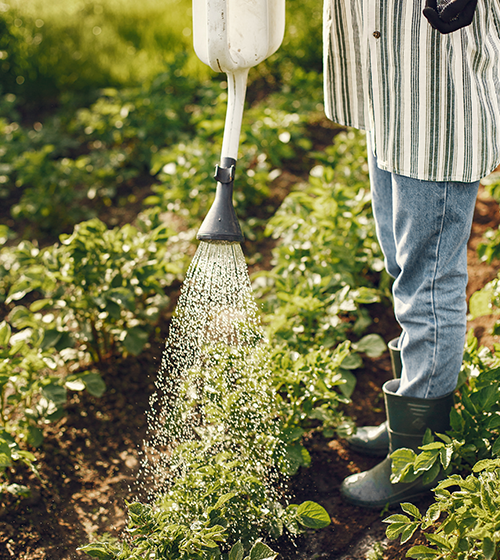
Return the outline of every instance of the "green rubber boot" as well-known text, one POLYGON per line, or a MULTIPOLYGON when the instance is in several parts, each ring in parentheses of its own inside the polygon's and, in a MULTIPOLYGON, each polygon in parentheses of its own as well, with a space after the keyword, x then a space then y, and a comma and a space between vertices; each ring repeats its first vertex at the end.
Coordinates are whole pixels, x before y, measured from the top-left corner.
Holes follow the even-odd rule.
MULTIPOLYGON (((422 443, 423 437, 427 428, 435 432, 444 432, 449 429, 449 415, 453 402, 453 392, 437 399, 425 399, 401 396, 396 394, 400 380, 392 380, 385 383, 383 387, 386 408, 389 439, 389 454, 403 447, 409 448, 418 453, 418 448, 422 443)), ((345 500, 355 505, 370 508, 381 508, 417 498, 431 489, 437 483, 434 481, 426 485, 422 481, 422 477, 417 478, 414 482, 390 484, 391 460, 389 455, 382 462, 369 471, 351 475, 344 480, 341 486, 341 493, 345 500)))
MULTIPOLYGON (((362 454, 372 456, 386 456, 389 449, 389 438, 387 430, 387 422, 384 422, 378 426, 368 426, 357 428, 356 434, 347 439, 348 445, 356 451, 362 454)), ((402 364, 401 361, 401 353, 398 347, 399 337, 390 341, 388 344, 391 360, 392 370, 394 378, 397 379, 401 377, 402 364)))

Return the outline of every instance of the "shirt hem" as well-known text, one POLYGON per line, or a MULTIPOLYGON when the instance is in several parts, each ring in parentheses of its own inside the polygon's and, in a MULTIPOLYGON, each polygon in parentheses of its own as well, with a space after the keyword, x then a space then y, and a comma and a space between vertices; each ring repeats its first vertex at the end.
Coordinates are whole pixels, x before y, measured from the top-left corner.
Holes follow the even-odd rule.
POLYGON ((494 164, 489 165, 489 170, 484 174, 474 175, 465 182, 463 176, 435 176, 421 175, 416 173, 408 172, 399 169, 394 166, 392 166, 377 159, 377 166, 382 170, 402 176, 423 181, 436 182, 455 182, 469 184, 475 183, 482 180, 499 167, 500 163, 500 157, 494 164))

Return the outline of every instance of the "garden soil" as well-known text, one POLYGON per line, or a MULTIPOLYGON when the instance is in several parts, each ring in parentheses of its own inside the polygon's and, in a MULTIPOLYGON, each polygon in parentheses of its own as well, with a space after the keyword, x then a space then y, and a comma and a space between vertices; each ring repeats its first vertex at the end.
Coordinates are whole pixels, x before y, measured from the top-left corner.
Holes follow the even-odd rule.
MULTIPOLYGON (((66 560, 87 557, 76 548, 106 533, 119 537, 127 523, 126 500, 141 496, 136 486, 136 475, 139 467, 141 443, 145 435, 149 394, 153 393, 155 374, 159 366, 168 324, 166 319, 150 342, 149 349, 138 357, 106 361, 100 368, 109 389, 100 400, 84 393, 73 393, 68 404, 66 417, 54 426, 46 426, 44 445, 36 453, 40 470, 40 479, 27 471, 22 473, 25 482, 33 488, 32 496, 19 502, 0 503, 0 560, 66 560)), ((312 435, 305 441, 312 458, 311 467, 302 470, 291 480, 290 491, 294 501, 313 500, 323 505, 332 517, 332 524, 324 529, 298 538, 295 543, 280 541, 274 544, 283 560, 365 560, 377 543, 384 548, 383 558, 388 560, 405 558, 406 549, 415 544, 414 540, 403 547, 386 540, 382 521, 386 512, 366 510, 345 504, 339 495, 339 486, 345 476, 374 466, 378 460, 364 457, 350 450, 344 440, 312 435)), ((359 425, 376 424, 384 419, 381 385, 391 377, 388 353, 378 359, 365 361, 365 368, 358 373, 358 383, 348 413, 354 417, 359 425)), ((477 244, 487 228, 499 226, 500 215, 497 205, 481 190, 477 203, 473 230, 469 250, 469 294, 481 287, 496 276, 498 264, 490 266, 478 261, 475 251, 477 244)), ((398 328, 389 308, 377 303, 370 308, 374 321, 371 332, 378 332, 387 341, 398 335, 398 328)), ((471 325, 483 344, 492 345, 491 329, 492 321, 489 317, 475 320, 471 325)), ((243 247, 247 256, 250 247, 243 247)))

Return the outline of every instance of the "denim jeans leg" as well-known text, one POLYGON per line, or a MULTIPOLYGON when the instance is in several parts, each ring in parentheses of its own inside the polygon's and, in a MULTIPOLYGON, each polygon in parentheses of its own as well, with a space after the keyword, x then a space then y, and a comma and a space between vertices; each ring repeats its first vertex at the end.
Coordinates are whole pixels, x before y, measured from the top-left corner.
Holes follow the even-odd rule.
POLYGON ((394 234, 392 197, 392 174, 378 168, 376 159, 368 143, 368 158, 372 203, 372 208, 375 220, 377 237, 384 256, 385 269, 394 279, 399 275, 400 269, 396 261, 396 248, 394 234))
POLYGON ((390 173, 378 168, 376 158, 368 148, 372 202, 378 238, 383 252, 388 273, 395 278, 393 289, 395 315, 402 329, 399 341, 403 368, 399 394, 423 398, 439 398, 455 388, 462 360, 466 329, 466 304, 467 264, 466 253, 479 182, 469 183, 423 181, 390 173))
POLYGON ((396 250, 396 260, 401 270, 393 285, 394 309, 396 317, 403 330, 400 344, 403 367, 401 384, 398 393, 402 395, 424 398, 437 398, 454 390, 462 362, 466 328, 467 242, 469 238, 479 182, 471 183, 422 181, 392 174, 393 195, 394 231, 396 250))

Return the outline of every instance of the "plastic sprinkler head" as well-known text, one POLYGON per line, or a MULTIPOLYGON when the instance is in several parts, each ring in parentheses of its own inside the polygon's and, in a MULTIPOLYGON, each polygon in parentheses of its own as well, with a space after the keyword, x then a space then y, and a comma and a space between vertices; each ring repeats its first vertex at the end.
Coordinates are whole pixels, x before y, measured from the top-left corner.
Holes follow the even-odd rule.
POLYGON ((221 166, 217 165, 214 178, 217 180, 217 186, 215 199, 197 234, 197 239, 208 242, 224 242, 241 243, 244 239, 234 208, 232 199, 236 159, 225 157, 221 161, 221 166))

